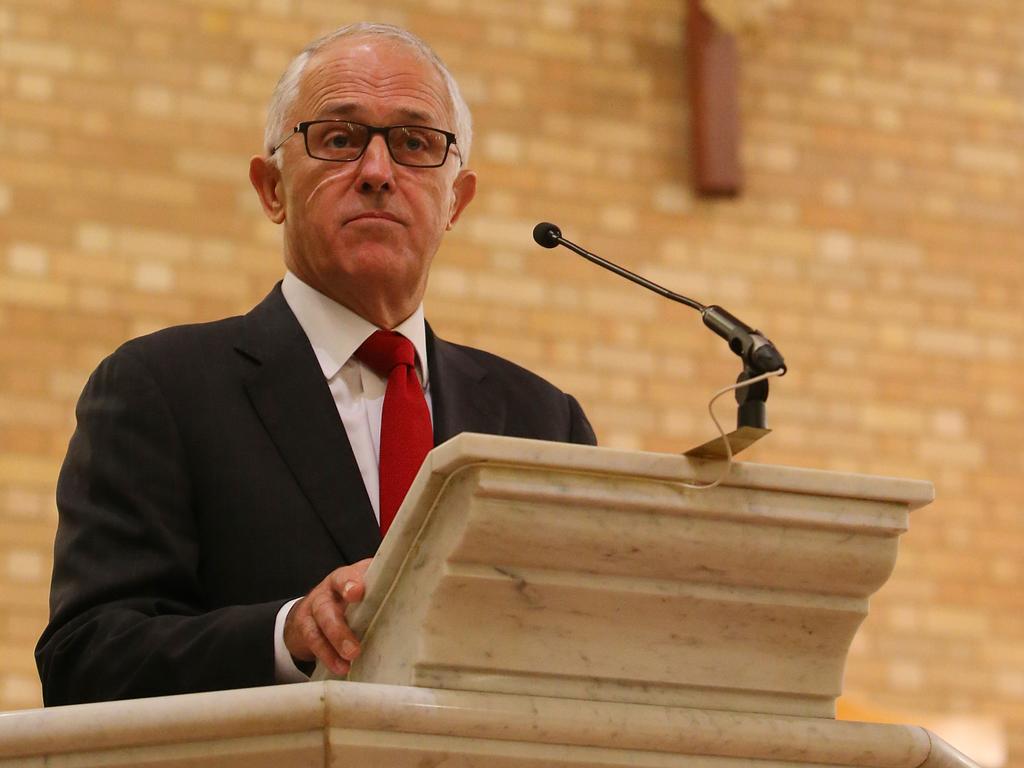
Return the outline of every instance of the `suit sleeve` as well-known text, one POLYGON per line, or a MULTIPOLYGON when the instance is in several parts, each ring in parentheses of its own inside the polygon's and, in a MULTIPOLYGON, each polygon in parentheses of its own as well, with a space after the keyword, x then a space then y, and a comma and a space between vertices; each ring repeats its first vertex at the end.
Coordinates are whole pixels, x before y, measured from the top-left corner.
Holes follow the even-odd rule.
POLYGON ((187 456, 167 402, 143 361, 129 348, 123 348, 102 363, 87 384, 77 407, 77 424, 57 485, 58 525, 51 590, 50 621, 37 646, 36 655, 46 706, 263 685, 274 682, 273 630, 276 613, 284 601, 254 605, 212 606, 205 604, 199 573, 201 558, 209 555, 201 550, 192 502, 187 456))

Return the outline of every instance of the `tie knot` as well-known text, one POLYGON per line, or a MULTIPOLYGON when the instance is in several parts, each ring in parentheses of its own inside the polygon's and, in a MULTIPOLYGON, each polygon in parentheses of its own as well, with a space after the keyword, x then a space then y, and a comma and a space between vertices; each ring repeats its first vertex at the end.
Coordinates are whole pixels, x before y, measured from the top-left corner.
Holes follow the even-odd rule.
POLYGON ((411 341, 400 334, 393 331, 377 330, 355 351, 355 357, 383 377, 388 377, 393 369, 400 365, 413 366, 415 362, 415 350, 411 341))

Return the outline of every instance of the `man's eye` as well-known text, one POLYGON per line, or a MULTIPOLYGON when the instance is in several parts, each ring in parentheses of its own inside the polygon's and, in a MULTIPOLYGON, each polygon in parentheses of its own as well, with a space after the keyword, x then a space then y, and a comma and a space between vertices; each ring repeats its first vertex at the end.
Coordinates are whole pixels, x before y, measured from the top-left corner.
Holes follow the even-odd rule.
POLYGON ((328 136, 325 143, 332 148, 345 148, 351 145, 351 138, 347 134, 335 133, 328 136))
POLYGON ((425 141, 419 137, 414 136, 410 136, 405 138, 404 145, 405 149, 412 151, 420 151, 426 148, 427 145, 425 141))

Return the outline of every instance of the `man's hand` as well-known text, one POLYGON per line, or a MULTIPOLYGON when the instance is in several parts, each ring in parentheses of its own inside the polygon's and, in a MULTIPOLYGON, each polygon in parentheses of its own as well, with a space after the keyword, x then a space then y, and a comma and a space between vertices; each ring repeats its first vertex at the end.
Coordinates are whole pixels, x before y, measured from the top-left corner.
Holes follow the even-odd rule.
POLYGON ((360 654, 360 643, 346 622, 345 611, 347 605, 361 601, 365 593, 364 575, 372 559, 365 559, 352 565, 341 567, 333 571, 304 597, 293 605, 286 618, 283 632, 285 645, 294 659, 307 662, 318 659, 339 676, 347 674, 353 660, 360 654))

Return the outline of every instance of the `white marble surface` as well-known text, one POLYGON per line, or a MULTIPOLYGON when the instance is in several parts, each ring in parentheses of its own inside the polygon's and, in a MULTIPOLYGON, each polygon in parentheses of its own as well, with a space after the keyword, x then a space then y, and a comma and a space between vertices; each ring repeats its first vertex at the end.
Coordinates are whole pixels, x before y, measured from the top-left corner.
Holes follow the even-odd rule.
POLYGON ((652 766, 717 765, 728 768, 755 760, 761 768, 814 764, 876 768, 939 768, 974 765, 927 731, 919 727, 841 722, 821 719, 477 693, 342 682, 326 682, 9 713, 0 717, 0 768, 39 766, 247 766, 418 766, 443 764, 447 766, 576 766, 593 765, 652 766))
MULTIPOLYGON (((516 463, 524 461, 533 465, 584 472, 593 472, 659 479, 670 482, 714 480, 719 474, 720 463, 691 459, 680 454, 629 451, 534 440, 518 439, 464 432, 434 449, 428 457, 429 465, 422 474, 448 474, 458 467, 481 462, 498 463, 516 463)), ((739 462, 735 462, 725 486, 753 487, 819 495, 906 502, 914 509, 934 501, 934 487, 928 481, 739 462)))
POLYGON ((20 754, 53 751, 94 750, 143 744, 179 743, 248 735, 266 735, 320 730, 324 724, 324 688, 303 684, 112 702, 0 713, 0 756, 7 757, 20 754))
POLYGON ((975 765, 925 730, 917 727, 838 722, 829 717, 840 687, 846 650, 873 594, 889 576, 909 511, 932 500, 930 483, 738 464, 724 486, 706 493, 684 489, 678 481, 709 480, 719 467, 684 458, 464 434, 431 453, 370 572, 367 600, 349 618, 366 639, 364 656, 353 675, 373 682, 324 682, 0 714, 0 768, 143 766, 154 768, 275 768, 286 766, 517 768, 673 766, 787 768, 803 764, 880 768, 946 768, 975 765))
POLYGON ((679 483, 716 477, 720 466, 675 456, 464 434, 432 451, 369 574, 367 599, 350 614, 351 625, 364 637, 364 651, 348 679, 389 684, 828 717, 840 692, 847 648, 867 611, 867 600, 887 579, 895 562, 898 536, 906 530, 909 511, 933 499, 931 483, 738 463, 722 488, 695 492, 679 483))

